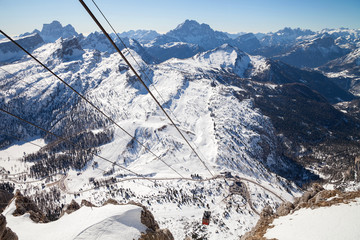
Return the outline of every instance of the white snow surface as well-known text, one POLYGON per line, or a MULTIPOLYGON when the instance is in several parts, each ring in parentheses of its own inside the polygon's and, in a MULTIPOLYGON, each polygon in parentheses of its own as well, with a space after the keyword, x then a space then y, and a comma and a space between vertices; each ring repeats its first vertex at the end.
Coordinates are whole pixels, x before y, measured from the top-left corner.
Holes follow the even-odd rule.
POLYGON ((360 239, 360 199, 357 200, 348 204, 340 204, 329 207, 323 207, 315 209, 311 209, 307 208, 296 211, 292 214, 275 219, 273 223, 274 227, 269 229, 265 235, 266 238, 271 239, 275 238, 279 240, 340 240, 356 240, 360 239))
POLYGON ((66 214, 57 221, 46 223, 36 223, 31 220, 28 213, 21 216, 15 217, 11 213, 16 209, 14 200, 3 213, 6 218, 8 226, 18 235, 19 239, 30 240, 81 240, 108 240, 119 239, 128 240, 139 239, 141 232, 145 232, 147 227, 141 223, 140 219, 142 208, 134 205, 113 205, 109 204, 101 207, 89 207, 83 206, 78 210, 70 214, 66 214))
MULTIPOLYGON (((0 171, 2 170, 8 172, 8 171, 13 174, 17 174, 22 173, 28 170, 28 164, 24 163, 21 159, 25 154, 29 154, 38 151, 40 147, 45 146, 44 140, 41 138, 31 138, 24 141, 18 141, 7 148, 0 151, 0 171)), ((0 180, 2 179, 3 175, 0 175, 0 180)))

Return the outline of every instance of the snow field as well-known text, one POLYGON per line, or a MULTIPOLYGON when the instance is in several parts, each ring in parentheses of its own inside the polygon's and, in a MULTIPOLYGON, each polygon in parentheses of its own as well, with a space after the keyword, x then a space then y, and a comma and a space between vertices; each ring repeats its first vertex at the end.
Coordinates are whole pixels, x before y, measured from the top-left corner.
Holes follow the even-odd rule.
POLYGON ((139 239, 141 232, 145 232, 146 228, 141 222, 140 219, 142 208, 134 205, 113 205, 109 204, 98 208, 94 207, 92 208, 84 206, 78 210, 70 214, 66 214, 58 220, 50 223, 35 223, 29 218, 29 214, 17 217, 12 216, 12 212, 16 209, 14 200, 3 213, 7 220, 7 226, 11 228, 18 235, 19 239, 33 240, 72 240, 76 239, 97 240, 107 240, 118 239, 121 235, 121 239, 128 240, 139 239))
POLYGON ((292 214, 275 219, 273 223, 274 227, 269 229, 265 235, 265 237, 270 239, 275 238, 279 240, 301 240, 305 239, 310 240, 356 240, 360 239, 360 198, 355 201, 347 204, 340 204, 329 207, 324 207, 313 209, 300 209, 292 214))

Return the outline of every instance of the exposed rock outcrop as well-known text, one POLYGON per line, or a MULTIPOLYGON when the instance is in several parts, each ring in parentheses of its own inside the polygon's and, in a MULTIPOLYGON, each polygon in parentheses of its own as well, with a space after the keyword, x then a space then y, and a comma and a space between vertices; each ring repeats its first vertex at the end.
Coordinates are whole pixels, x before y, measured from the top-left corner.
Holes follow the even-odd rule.
POLYGON ((71 213, 76 211, 76 210, 80 209, 80 205, 74 200, 71 201, 71 202, 67 207, 65 211, 66 213, 71 214, 71 213))
POLYGON ((10 201, 13 197, 14 195, 11 193, 7 191, 0 189, 0 212, 2 212, 6 207, 10 201))
POLYGON ((143 210, 141 213, 141 223, 145 225, 147 228, 147 232, 142 234, 139 240, 173 240, 174 238, 171 232, 167 229, 160 229, 158 224, 155 219, 152 213, 144 206, 141 204, 132 201, 128 203, 131 204, 136 205, 143 208, 143 210))
POLYGON ((88 201, 84 199, 81 201, 81 208, 82 206, 93 207, 97 207, 97 206, 88 201))
POLYGON ((172 234, 171 233, 168 229, 160 229, 154 232, 147 232, 146 234, 142 234, 142 236, 138 239, 141 240, 172 240, 174 239, 172 234))
POLYGON ((49 222, 49 221, 46 216, 31 199, 21 194, 18 190, 15 195, 15 204, 16 208, 14 212, 13 213, 14 216, 20 216, 26 213, 30 213, 30 219, 37 223, 40 222, 44 223, 49 222))
POLYGON ((294 208, 294 207, 293 203, 289 202, 285 202, 279 206, 276 212, 277 215, 280 216, 284 216, 290 213, 294 208))
POLYGON ((0 240, 18 240, 18 237, 10 228, 6 227, 6 219, 1 213, 0 218, 0 240))
MULTIPOLYGON (((140 207, 144 210, 141 211, 141 223, 147 227, 146 232, 141 234, 140 240, 173 240, 174 238, 171 232, 167 229, 160 229, 158 224, 155 219, 153 215, 146 207, 139 203, 133 202, 129 202, 129 204, 135 205, 140 207)), ((33 201, 27 197, 23 196, 18 190, 15 195, 15 204, 16 208, 12 215, 19 216, 29 212, 30 218, 35 222, 40 222, 45 223, 49 221, 45 215, 41 211, 33 201)), ((98 207, 88 201, 82 200, 80 205, 73 199, 70 204, 66 206, 65 210, 62 212, 61 217, 65 213, 70 214, 76 211, 81 208, 81 206, 94 207, 98 207)), ((11 237, 13 233, 10 229, 5 228, 6 223, 5 218, 1 214, 0 223, 0 237, 2 233, 5 237, 11 237)), ((109 199, 103 205, 109 204, 120 205, 117 201, 113 199, 109 199)), ((0 240, 5 239, 10 240, 14 239, 18 239, 15 233, 15 238, 0 238, 0 240)))
POLYGON ((270 226, 274 220, 276 218, 290 214, 302 208, 309 208, 314 209, 316 208, 330 206, 335 204, 344 203, 348 203, 352 201, 356 198, 360 198, 360 191, 352 192, 342 192, 338 190, 325 190, 322 186, 318 184, 314 184, 310 190, 305 192, 301 197, 295 198, 293 203, 289 202, 285 202, 277 208, 276 213, 272 213, 270 207, 265 207, 260 215, 260 218, 256 225, 252 230, 241 237, 241 240, 267 240, 263 236, 271 226, 270 226))

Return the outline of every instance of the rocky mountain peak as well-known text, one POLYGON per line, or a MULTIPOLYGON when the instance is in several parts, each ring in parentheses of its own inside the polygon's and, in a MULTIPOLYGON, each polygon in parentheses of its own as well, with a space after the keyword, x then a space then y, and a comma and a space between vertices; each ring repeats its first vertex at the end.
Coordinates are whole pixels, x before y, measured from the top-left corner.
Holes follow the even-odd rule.
POLYGON ((62 25, 59 21, 54 20, 54 21, 49 24, 43 24, 43 27, 40 33, 40 35, 46 43, 47 42, 52 42, 56 41, 60 37, 64 38, 68 38, 79 35, 75 30, 73 26, 69 24, 64 27, 62 25))
POLYGON ((118 35, 123 38, 124 37, 131 38, 136 40, 140 43, 145 44, 153 40, 160 35, 160 34, 153 30, 139 30, 133 31, 135 30, 129 30, 131 31, 123 32, 122 33, 118 35))
POLYGON ((186 20, 186 21, 173 30, 169 31, 166 35, 173 38, 177 39, 182 42, 197 44, 204 49, 209 50, 214 48, 226 42, 229 38, 225 33, 214 31, 209 25, 205 24, 200 24, 194 20, 186 20))
POLYGON ((180 31, 186 30, 190 30, 190 31, 194 30, 203 29, 212 30, 209 25, 202 23, 204 24, 201 24, 194 20, 188 20, 188 19, 184 22, 180 24, 173 30, 171 31, 177 31, 182 30, 180 31))
POLYGON ((289 27, 285 27, 285 28, 276 32, 278 36, 279 35, 298 35, 296 36, 311 35, 316 33, 308 29, 304 29, 296 28, 293 29, 289 27))

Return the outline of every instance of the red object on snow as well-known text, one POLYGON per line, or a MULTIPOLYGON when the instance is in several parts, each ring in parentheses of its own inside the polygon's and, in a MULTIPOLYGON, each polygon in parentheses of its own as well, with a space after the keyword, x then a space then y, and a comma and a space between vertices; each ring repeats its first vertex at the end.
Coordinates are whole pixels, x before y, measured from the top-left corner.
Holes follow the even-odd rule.
POLYGON ((203 215, 202 222, 203 225, 209 225, 210 221, 211 212, 209 211, 205 211, 203 215))

